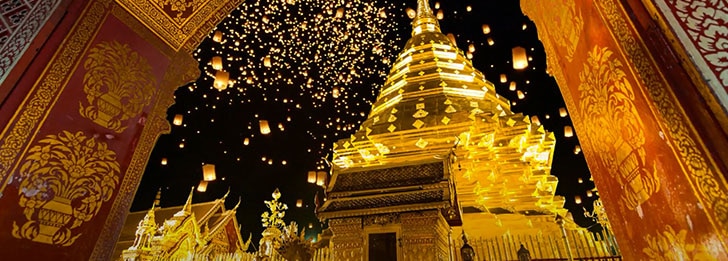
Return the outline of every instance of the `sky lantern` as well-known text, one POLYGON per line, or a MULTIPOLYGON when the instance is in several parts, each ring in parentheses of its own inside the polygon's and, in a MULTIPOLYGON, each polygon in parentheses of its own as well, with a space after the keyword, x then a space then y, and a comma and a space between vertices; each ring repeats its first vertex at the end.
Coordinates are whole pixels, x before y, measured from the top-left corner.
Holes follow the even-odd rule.
POLYGON ((501 83, 505 83, 507 82, 507 78, 506 74, 500 74, 500 81, 501 83))
POLYGON ((270 55, 269 55, 265 57, 263 62, 265 67, 269 67, 268 68, 272 67, 272 64, 270 55))
POLYGON ((487 41, 489 46, 493 46, 495 42, 494 41, 490 36, 488 39, 487 37, 487 41))
POLYGON ((444 17, 444 12, 442 10, 438 10, 437 14, 436 15, 436 16, 438 20, 442 20, 444 17))
POLYGON ((476 48, 475 50, 475 45, 471 43, 468 47, 468 51, 472 53, 475 52, 476 48))
POLYGON ((528 62, 525 48, 518 46, 513 48, 512 47, 513 64, 513 68, 517 70, 526 69, 524 68, 528 67, 528 62))
POLYGON ((581 196, 580 195, 576 195, 575 198, 575 203, 577 204, 581 204, 582 202, 581 196))
POLYGON ((587 190, 586 193, 587 197, 593 197, 593 193, 592 190, 587 190))
POLYGON ((573 137, 573 129, 572 127, 567 125, 567 126, 564 127, 564 137, 573 137))
POLYGON ((580 145, 575 145, 574 150, 574 154, 577 155, 582 151, 580 145))
POLYGON ((173 119, 173 125, 178 126, 182 125, 183 121, 183 115, 181 114, 176 114, 174 118, 173 119))
POLYGON ((271 133, 271 130, 269 124, 267 120, 259 120, 259 126, 261 134, 266 135, 271 133))
POLYGON ((411 8, 407 7, 409 8, 406 8, 406 12, 408 16, 410 19, 414 19, 416 15, 416 11, 411 8))
POLYGON ((247 144, 248 146, 250 142, 249 138, 246 137, 243 142, 243 144, 247 146, 247 144))
POLYGON ((538 126, 542 125, 541 124, 539 119, 538 116, 535 115, 531 117, 531 122, 532 124, 536 124, 538 126))
POLYGON ((161 161, 161 165, 166 165, 168 164, 168 160, 165 156, 165 158, 162 158, 161 161))
POLYGON ((308 171, 308 173, 307 182, 312 184, 316 183, 317 176, 316 171, 308 171))
POLYGON ((338 87, 334 87, 332 91, 332 97, 335 98, 339 98, 340 94, 340 91, 338 87))
POLYGON ((517 93, 517 95, 519 99, 523 99, 525 98, 525 94, 520 90, 518 90, 517 93))
POLYGON ((204 164, 203 167, 203 180, 206 181, 212 181, 216 180, 215 165, 213 164, 204 164))
POLYGON ((338 8, 336 14, 336 18, 343 18, 344 14, 344 9, 345 8, 342 7, 338 8))
POLYGON ((565 118, 568 114, 566 108, 562 107, 558 109, 560 110, 559 111, 560 117, 565 118))
POLYGON ((296 202, 296 207, 301 208, 303 206, 303 202, 302 199, 298 199, 296 202))
POLYGON ((206 192, 208 184, 208 181, 202 180, 201 180, 197 187, 197 191, 200 192, 206 192))
POLYGON ((223 67, 222 62, 222 57, 218 56, 213 56, 211 60, 211 64, 213 69, 216 70, 222 70, 223 67))
POLYGON ((220 31, 215 31, 214 35, 213 36, 213 41, 216 42, 220 43, 222 41, 223 33, 220 31))
POLYGON ((435 2, 435 9, 439 9, 440 7, 440 2, 435 2))
POLYGON ((483 24, 482 26, 482 30, 483 34, 487 34, 486 35, 490 33, 491 31, 491 29, 489 25, 487 24, 483 24))
POLYGON ((217 71, 215 75, 215 80, 213 85, 215 89, 219 90, 220 91, 224 90, 228 87, 230 74, 228 72, 222 71, 217 71))
POLYGON ((324 171, 319 171, 318 173, 317 171, 317 175, 316 184, 319 186, 324 186, 326 181, 327 175, 328 174, 324 171))
POLYGON ((511 81, 509 85, 509 90, 511 91, 515 91, 517 86, 516 87, 516 83, 515 81, 511 81))

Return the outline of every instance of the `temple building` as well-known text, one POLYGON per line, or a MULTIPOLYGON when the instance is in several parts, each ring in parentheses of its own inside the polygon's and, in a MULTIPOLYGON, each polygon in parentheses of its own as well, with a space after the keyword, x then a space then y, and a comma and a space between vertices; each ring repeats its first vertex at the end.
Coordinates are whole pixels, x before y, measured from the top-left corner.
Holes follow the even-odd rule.
POLYGON ((231 209, 226 209, 224 205, 227 195, 215 201, 192 204, 192 191, 185 205, 180 206, 161 208, 155 206, 146 211, 132 212, 127 217, 114 251, 113 260, 128 261, 159 260, 235 260, 246 253, 251 240, 244 241, 240 234, 240 228, 236 218, 237 206, 231 209))
POLYGON ((449 260, 452 226, 462 226, 469 235, 483 237, 548 234, 560 235, 561 229, 552 221, 555 215, 565 215, 564 198, 554 195, 557 179, 549 174, 554 143, 553 135, 524 115, 510 111, 510 102, 496 93, 494 87, 451 40, 441 32, 438 22, 426 0, 419 0, 412 36, 398 57, 367 119, 352 137, 338 141, 334 146, 333 175, 327 190, 327 200, 319 209, 318 218, 328 221, 333 234, 334 255, 337 259, 352 255, 368 260, 386 260, 378 254, 397 254, 396 260, 449 260))

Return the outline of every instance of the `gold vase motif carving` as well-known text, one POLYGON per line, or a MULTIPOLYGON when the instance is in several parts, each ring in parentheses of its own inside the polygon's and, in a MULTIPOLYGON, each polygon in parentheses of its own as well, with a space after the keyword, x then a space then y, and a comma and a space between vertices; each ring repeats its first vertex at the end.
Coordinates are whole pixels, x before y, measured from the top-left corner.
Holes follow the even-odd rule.
POLYGON ((643 253, 651 260, 659 261, 682 260, 702 260, 706 261, 717 260, 714 256, 710 254, 706 246, 696 243, 692 236, 684 229, 676 232, 669 224, 664 231, 655 235, 647 235, 644 239, 647 243, 649 247, 643 248, 643 253))
POLYGON ((139 115, 144 107, 150 103, 156 91, 156 81, 151 68, 146 59, 131 49, 128 45, 119 43, 115 41, 102 42, 91 48, 83 66, 87 70, 83 80, 86 96, 87 106, 81 101, 79 112, 82 116, 91 120, 97 124, 118 133, 123 132, 127 127, 124 123, 128 120, 139 115))
POLYGON ((71 245, 81 234, 73 235, 73 229, 92 219, 98 212, 104 202, 110 200, 119 182, 120 167, 116 159, 116 153, 108 148, 107 144, 85 136, 82 132, 73 133, 65 131, 57 135, 48 135, 30 149, 20 168, 19 204, 27 220, 23 225, 19 227, 14 221, 12 235, 17 238, 48 244, 66 246, 71 245))
POLYGON ((649 164, 645 156, 645 144, 644 125, 634 103, 635 97, 634 91, 622 68, 622 64, 619 60, 612 58, 613 52, 606 47, 602 48, 596 46, 588 54, 587 60, 582 71, 579 75, 581 83, 578 88, 580 95, 579 110, 582 116, 585 134, 597 138, 589 139, 593 142, 592 148, 608 171, 624 189, 621 198, 627 208, 634 209, 659 190, 659 185, 653 164, 649 164))

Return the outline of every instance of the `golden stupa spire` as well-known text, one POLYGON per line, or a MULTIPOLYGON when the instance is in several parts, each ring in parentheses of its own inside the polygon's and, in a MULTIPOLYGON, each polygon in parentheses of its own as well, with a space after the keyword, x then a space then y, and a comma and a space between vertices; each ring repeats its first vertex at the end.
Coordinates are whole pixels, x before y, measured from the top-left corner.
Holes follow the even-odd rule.
POLYGON ((440 27, 436 17, 431 9, 430 5, 428 0, 418 0, 417 14, 413 22, 413 31, 412 35, 417 35, 425 31, 434 32, 440 32, 440 27))
POLYGON ((194 191, 194 187, 192 187, 191 191, 185 204, 181 210, 174 214, 175 217, 179 217, 186 216, 192 213, 192 199, 194 191))

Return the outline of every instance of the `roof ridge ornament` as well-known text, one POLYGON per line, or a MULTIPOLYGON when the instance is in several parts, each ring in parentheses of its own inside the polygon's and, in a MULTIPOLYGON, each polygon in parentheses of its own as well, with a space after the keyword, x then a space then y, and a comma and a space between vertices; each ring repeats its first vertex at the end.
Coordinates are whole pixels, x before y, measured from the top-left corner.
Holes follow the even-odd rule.
POLYGON ((418 0, 417 5, 417 13, 413 22, 413 31, 412 35, 418 35, 424 31, 435 32, 441 32, 439 24, 436 17, 433 12, 431 8, 428 0, 418 0))

